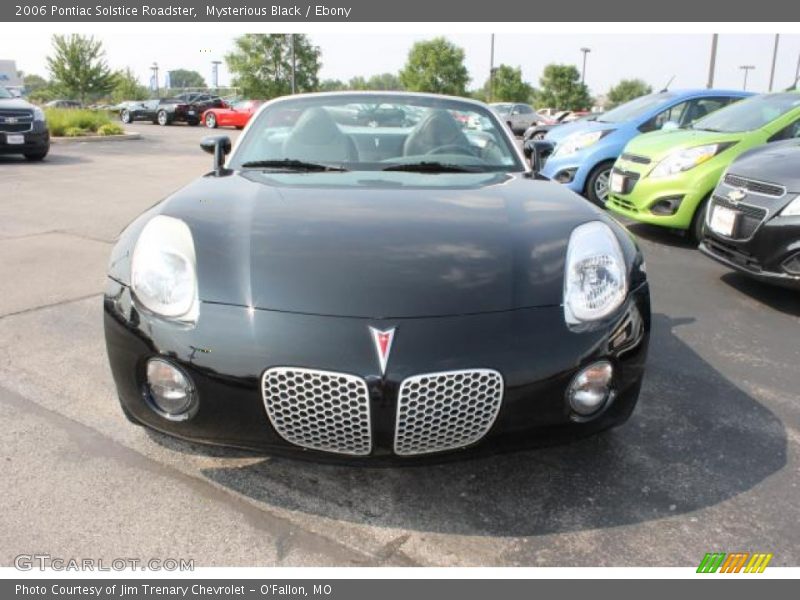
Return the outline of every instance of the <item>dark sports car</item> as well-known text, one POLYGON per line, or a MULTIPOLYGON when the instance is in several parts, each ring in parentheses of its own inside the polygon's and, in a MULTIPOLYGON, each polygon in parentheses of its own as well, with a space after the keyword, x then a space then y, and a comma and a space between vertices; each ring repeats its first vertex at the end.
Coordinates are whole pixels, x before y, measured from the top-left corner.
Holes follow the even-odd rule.
POLYGON ((800 289, 800 138, 800 125, 796 124, 795 138, 787 141, 770 143, 752 149, 733 162, 721 179, 710 199, 700 249, 707 255, 731 268, 763 281, 800 289))
POLYGON ((650 321, 649 293, 642 256, 633 239, 610 217, 561 185, 536 179, 504 124, 482 103, 434 95, 378 92, 311 94, 272 100, 252 119, 231 154, 227 136, 205 138, 202 148, 214 154, 214 170, 152 207, 124 230, 112 253, 104 301, 106 346, 122 409, 132 421, 186 439, 274 452, 300 450, 319 458, 337 455, 374 461, 408 460, 462 450, 532 443, 552 433, 584 434, 623 423, 634 410, 643 376, 650 321), (384 104, 401 107, 408 120, 365 126, 352 121, 360 106, 384 104), (454 114, 472 115, 481 128, 464 130, 454 114))
POLYGON ((211 106, 206 103, 199 101, 195 102, 190 97, 163 98, 131 103, 120 110, 120 120, 127 124, 139 120, 150 121, 154 124, 165 126, 178 122, 184 122, 194 127, 200 123, 201 116, 205 110, 211 106))

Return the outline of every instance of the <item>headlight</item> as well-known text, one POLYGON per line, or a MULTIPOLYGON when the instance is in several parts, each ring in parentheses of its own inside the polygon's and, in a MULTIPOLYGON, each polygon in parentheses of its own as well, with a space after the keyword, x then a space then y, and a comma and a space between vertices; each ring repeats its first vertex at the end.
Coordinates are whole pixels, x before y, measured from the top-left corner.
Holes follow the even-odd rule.
POLYGON ((137 300, 147 309, 161 316, 186 321, 193 321, 197 319, 198 306, 195 250, 191 233, 186 223, 178 219, 159 215, 150 220, 143 229, 136 243, 132 259, 131 276, 132 290, 137 300))
POLYGON ((597 320, 609 315, 623 303, 627 293, 627 271, 623 255, 618 241, 612 230, 605 223, 594 221, 582 225, 574 229, 570 237, 566 260, 564 287, 564 311, 566 323, 573 324, 597 320))
POLYGON ((557 145, 554 156, 566 156, 574 154, 592 145, 611 132, 609 129, 605 131, 596 131, 588 133, 577 133, 568 136, 557 145))
POLYGON ((781 211, 780 216, 800 216, 800 195, 798 195, 781 211))
POLYGON ((44 111, 40 108, 39 107, 35 107, 33 111, 33 115, 34 121, 45 122, 46 118, 44 111))
POLYGON ((655 178, 668 176, 689 170, 709 160, 728 147, 729 144, 709 144, 677 151, 670 154, 659 162, 654 169, 650 172, 649 177, 655 178))

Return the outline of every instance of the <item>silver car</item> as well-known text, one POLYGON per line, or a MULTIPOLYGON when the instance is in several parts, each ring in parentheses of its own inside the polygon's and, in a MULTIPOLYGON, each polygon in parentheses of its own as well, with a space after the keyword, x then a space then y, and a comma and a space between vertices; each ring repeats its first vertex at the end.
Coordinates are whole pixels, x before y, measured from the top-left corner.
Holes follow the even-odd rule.
POLYGON ((531 105, 520 103, 511 103, 503 102, 501 103, 492 103, 490 106, 494 112, 498 114, 503 121, 506 122, 515 135, 521 135, 530 127, 538 122, 541 118, 531 105))

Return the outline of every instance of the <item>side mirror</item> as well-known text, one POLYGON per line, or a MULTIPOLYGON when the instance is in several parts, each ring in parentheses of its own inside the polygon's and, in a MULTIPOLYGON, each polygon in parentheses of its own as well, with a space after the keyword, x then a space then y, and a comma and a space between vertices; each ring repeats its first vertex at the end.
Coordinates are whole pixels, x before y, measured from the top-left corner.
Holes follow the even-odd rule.
POLYGON ((667 121, 662 125, 661 130, 664 131, 671 131, 676 130, 680 127, 678 123, 674 121, 667 121))
POLYGON ((214 158, 213 164, 215 173, 219 175, 223 174, 224 170, 225 157, 231 152, 232 145, 229 136, 207 136, 201 141, 200 145, 203 150, 208 153, 213 154, 214 158))
POLYGON ((546 140, 527 140, 523 146, 523 153, 529 160, 534 176, 538 175, 543 167, 547 159, 554 149, 554 144, 546 140))

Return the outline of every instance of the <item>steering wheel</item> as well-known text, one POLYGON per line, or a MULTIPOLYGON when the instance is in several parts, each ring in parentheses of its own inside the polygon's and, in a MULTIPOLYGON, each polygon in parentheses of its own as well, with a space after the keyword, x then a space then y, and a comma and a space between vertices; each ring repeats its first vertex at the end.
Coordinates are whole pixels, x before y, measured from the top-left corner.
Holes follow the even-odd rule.
POLYGON ((453 144, 447 144, 449 145, 444 145, 434 148, 427 152, 426 155, 446 154, 450 153, 461 154, 474 157, 475 155, 470 148, 464 147, 463 145, 453 144))

